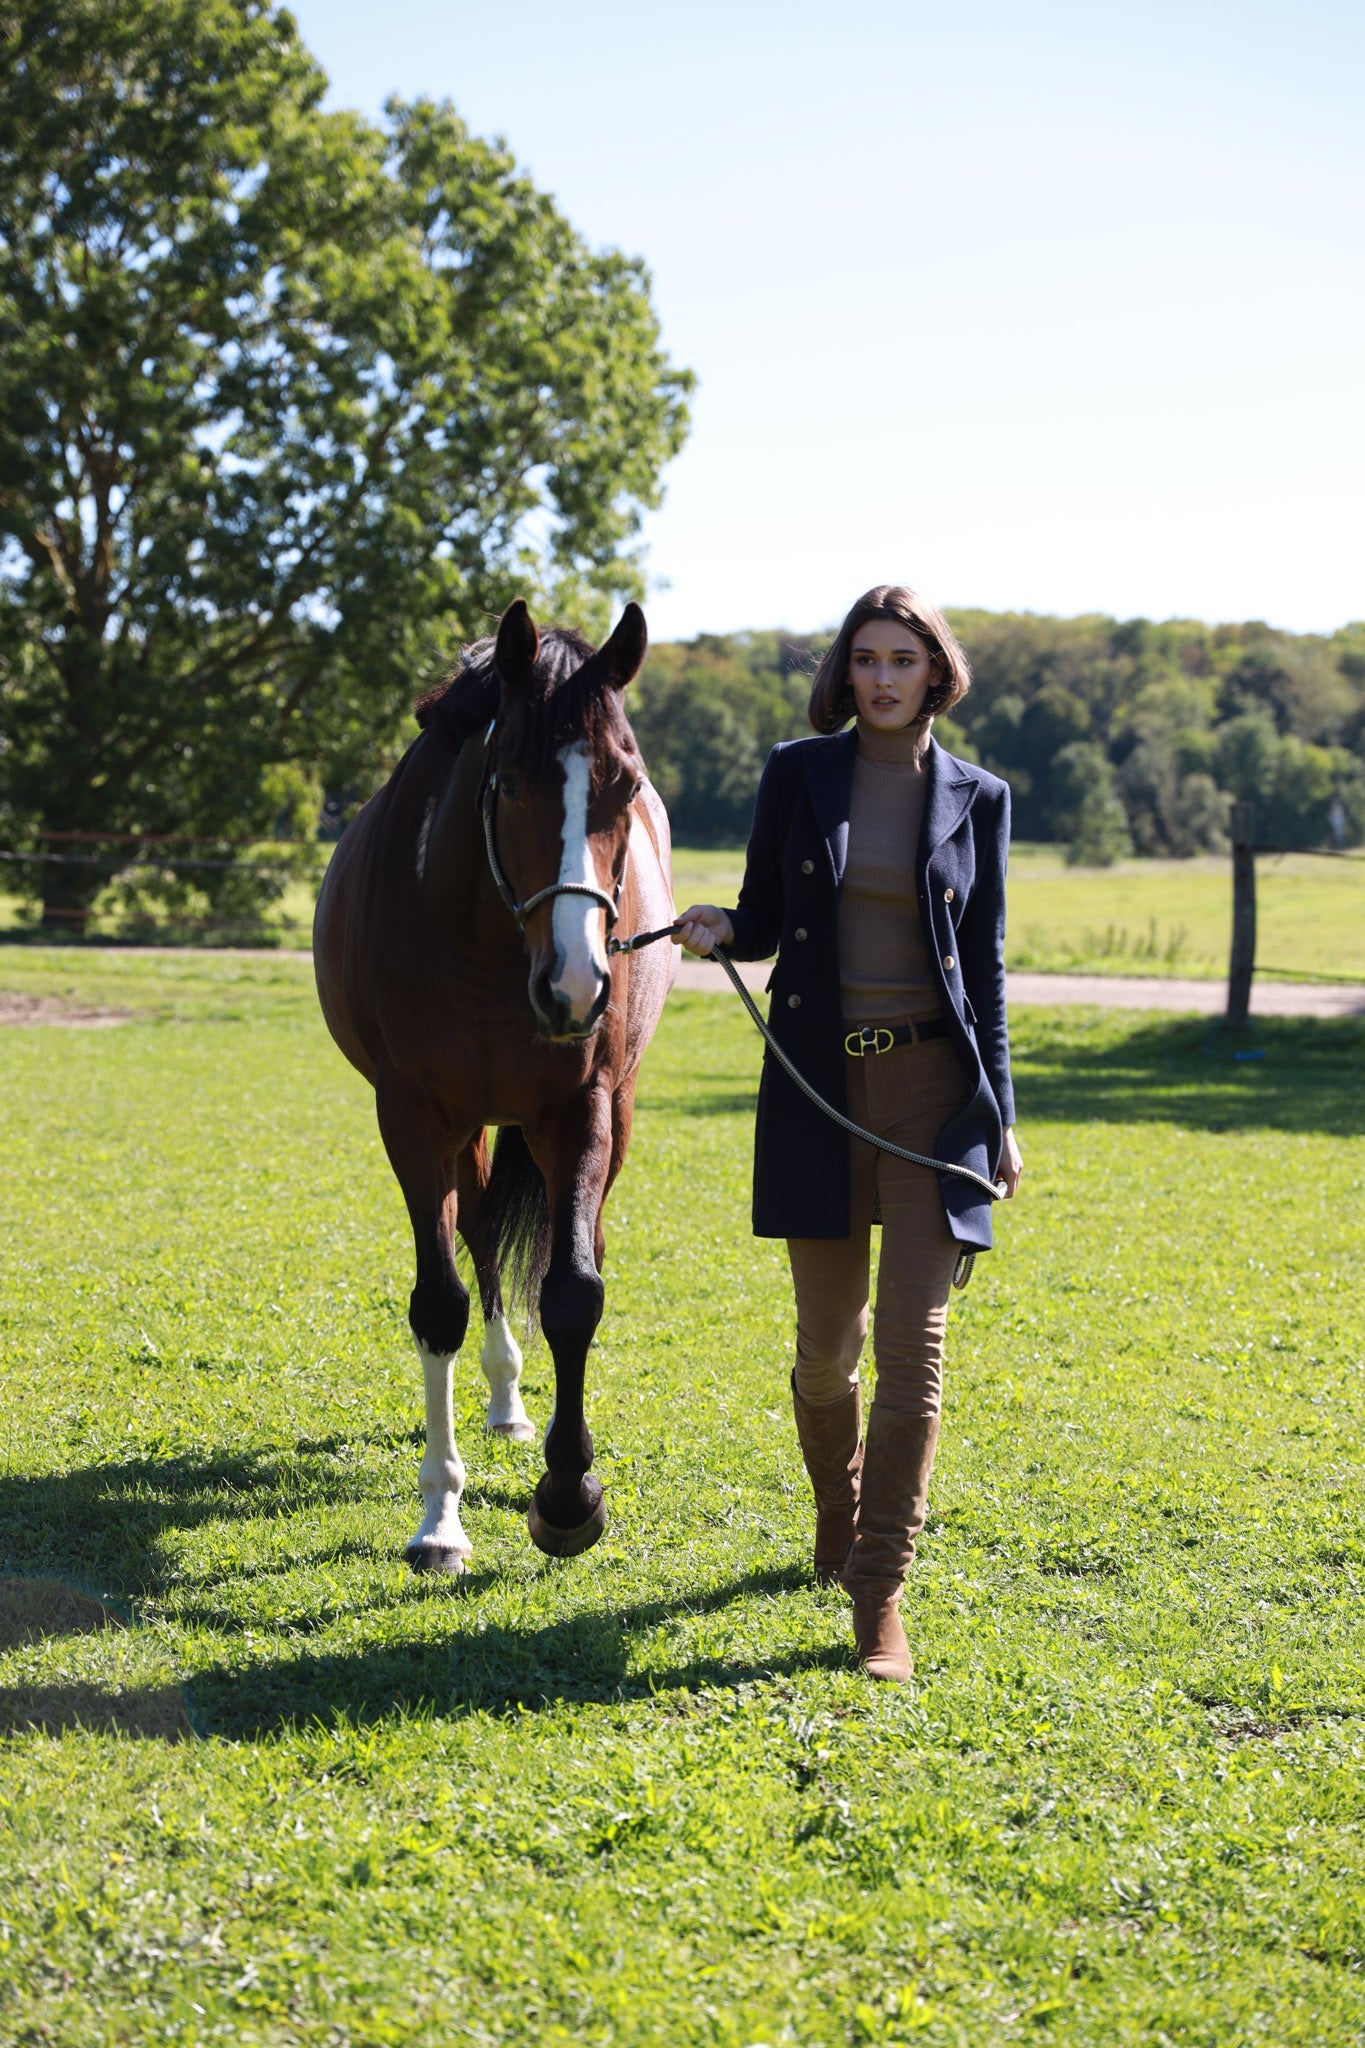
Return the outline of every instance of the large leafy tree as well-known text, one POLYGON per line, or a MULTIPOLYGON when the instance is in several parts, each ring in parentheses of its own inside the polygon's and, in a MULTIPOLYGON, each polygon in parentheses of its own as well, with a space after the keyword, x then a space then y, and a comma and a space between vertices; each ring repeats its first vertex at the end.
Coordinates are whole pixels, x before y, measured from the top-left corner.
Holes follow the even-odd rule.
MULTIPOLYGON (((685 431, 687 378, 664 357, 642 265, 590 249, 501 147, 472 137, 449 105, 391 103, 383 128, 320 107, 326 82, 285 13, 263 0, 0 0, 0 816, 9 839, 42 848, 53 831, 244 836, 264 831, 291 801, 302 811, 318 775, 355 773, 393 735, 424 671, 519 591, 588 626, 642 581, 632 538, 685 431)), ((77 923, 105 877, 101 868, 46 861, 38 869, 46 919, 77 923)))

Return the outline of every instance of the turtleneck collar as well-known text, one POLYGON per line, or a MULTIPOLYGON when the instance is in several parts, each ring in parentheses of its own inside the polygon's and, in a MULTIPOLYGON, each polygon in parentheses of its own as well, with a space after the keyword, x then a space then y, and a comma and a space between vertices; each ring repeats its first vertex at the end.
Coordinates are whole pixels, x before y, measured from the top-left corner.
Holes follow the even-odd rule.
POLYGON ((856 722, 857 748, 860 758, 878 765, 922 768, 927 755, 931 720, 917 720, 898 730, 890 731, 878 730, 859 718, 856 722))

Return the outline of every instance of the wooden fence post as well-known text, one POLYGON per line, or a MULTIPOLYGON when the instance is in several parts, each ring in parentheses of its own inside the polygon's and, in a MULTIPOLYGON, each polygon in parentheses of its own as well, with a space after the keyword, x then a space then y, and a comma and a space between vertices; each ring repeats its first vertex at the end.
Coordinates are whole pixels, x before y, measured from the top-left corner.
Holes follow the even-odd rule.
POLYGON ((1237 802, 1232 808, 1232 928, 1227 1003, 1224 1028, 1230 1031, 1243 1031, 1247 1024, 1256 950, 1256 893, 1252 806, 1237 802))

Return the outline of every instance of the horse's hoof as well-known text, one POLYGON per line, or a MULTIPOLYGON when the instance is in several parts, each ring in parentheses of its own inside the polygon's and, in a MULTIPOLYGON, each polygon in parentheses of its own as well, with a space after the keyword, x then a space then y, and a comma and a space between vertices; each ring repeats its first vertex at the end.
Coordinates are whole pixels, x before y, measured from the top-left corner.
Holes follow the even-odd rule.
POLYGON ((443 1574, 455 1577, 465 1573, 470 1553, 445 1546, 414 1541, 405 1546, 404 1559, 415 1573, 443 1574))
POLYGON ((545 1554, 558 1557, 572 1557, 589 1549, 599 1540, 607 1524, 606 1506, 600 1483, 589 1475, 582 1482, 581 1495, 592 1503, 588 1517, 575 1526, 566 1528, 548 1521, 542 1511, 541 1496, 548 1480, 543 1477, 537 1486, 528 1509, 528 1529, 534 1543, 545 1554))
POLYGON ((531 1442, 536 1436, 535 1426, 528 1418, 506 1422, 487 1422, 486 1427, 489 1434, 511 1441, 520 1442, 531 1442))

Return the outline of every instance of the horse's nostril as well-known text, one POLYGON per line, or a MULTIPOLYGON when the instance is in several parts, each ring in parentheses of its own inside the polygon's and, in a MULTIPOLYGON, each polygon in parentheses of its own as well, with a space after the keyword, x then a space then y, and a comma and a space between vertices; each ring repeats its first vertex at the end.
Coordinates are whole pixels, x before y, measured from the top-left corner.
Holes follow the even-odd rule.
POLYGON ((553 990, 548 970, 543 969, 532 976, 529 990, 532 1006, 538 1021, 544 1030, 553 1034, 562 1028, 560 1018, 563 1006, 553 990))

